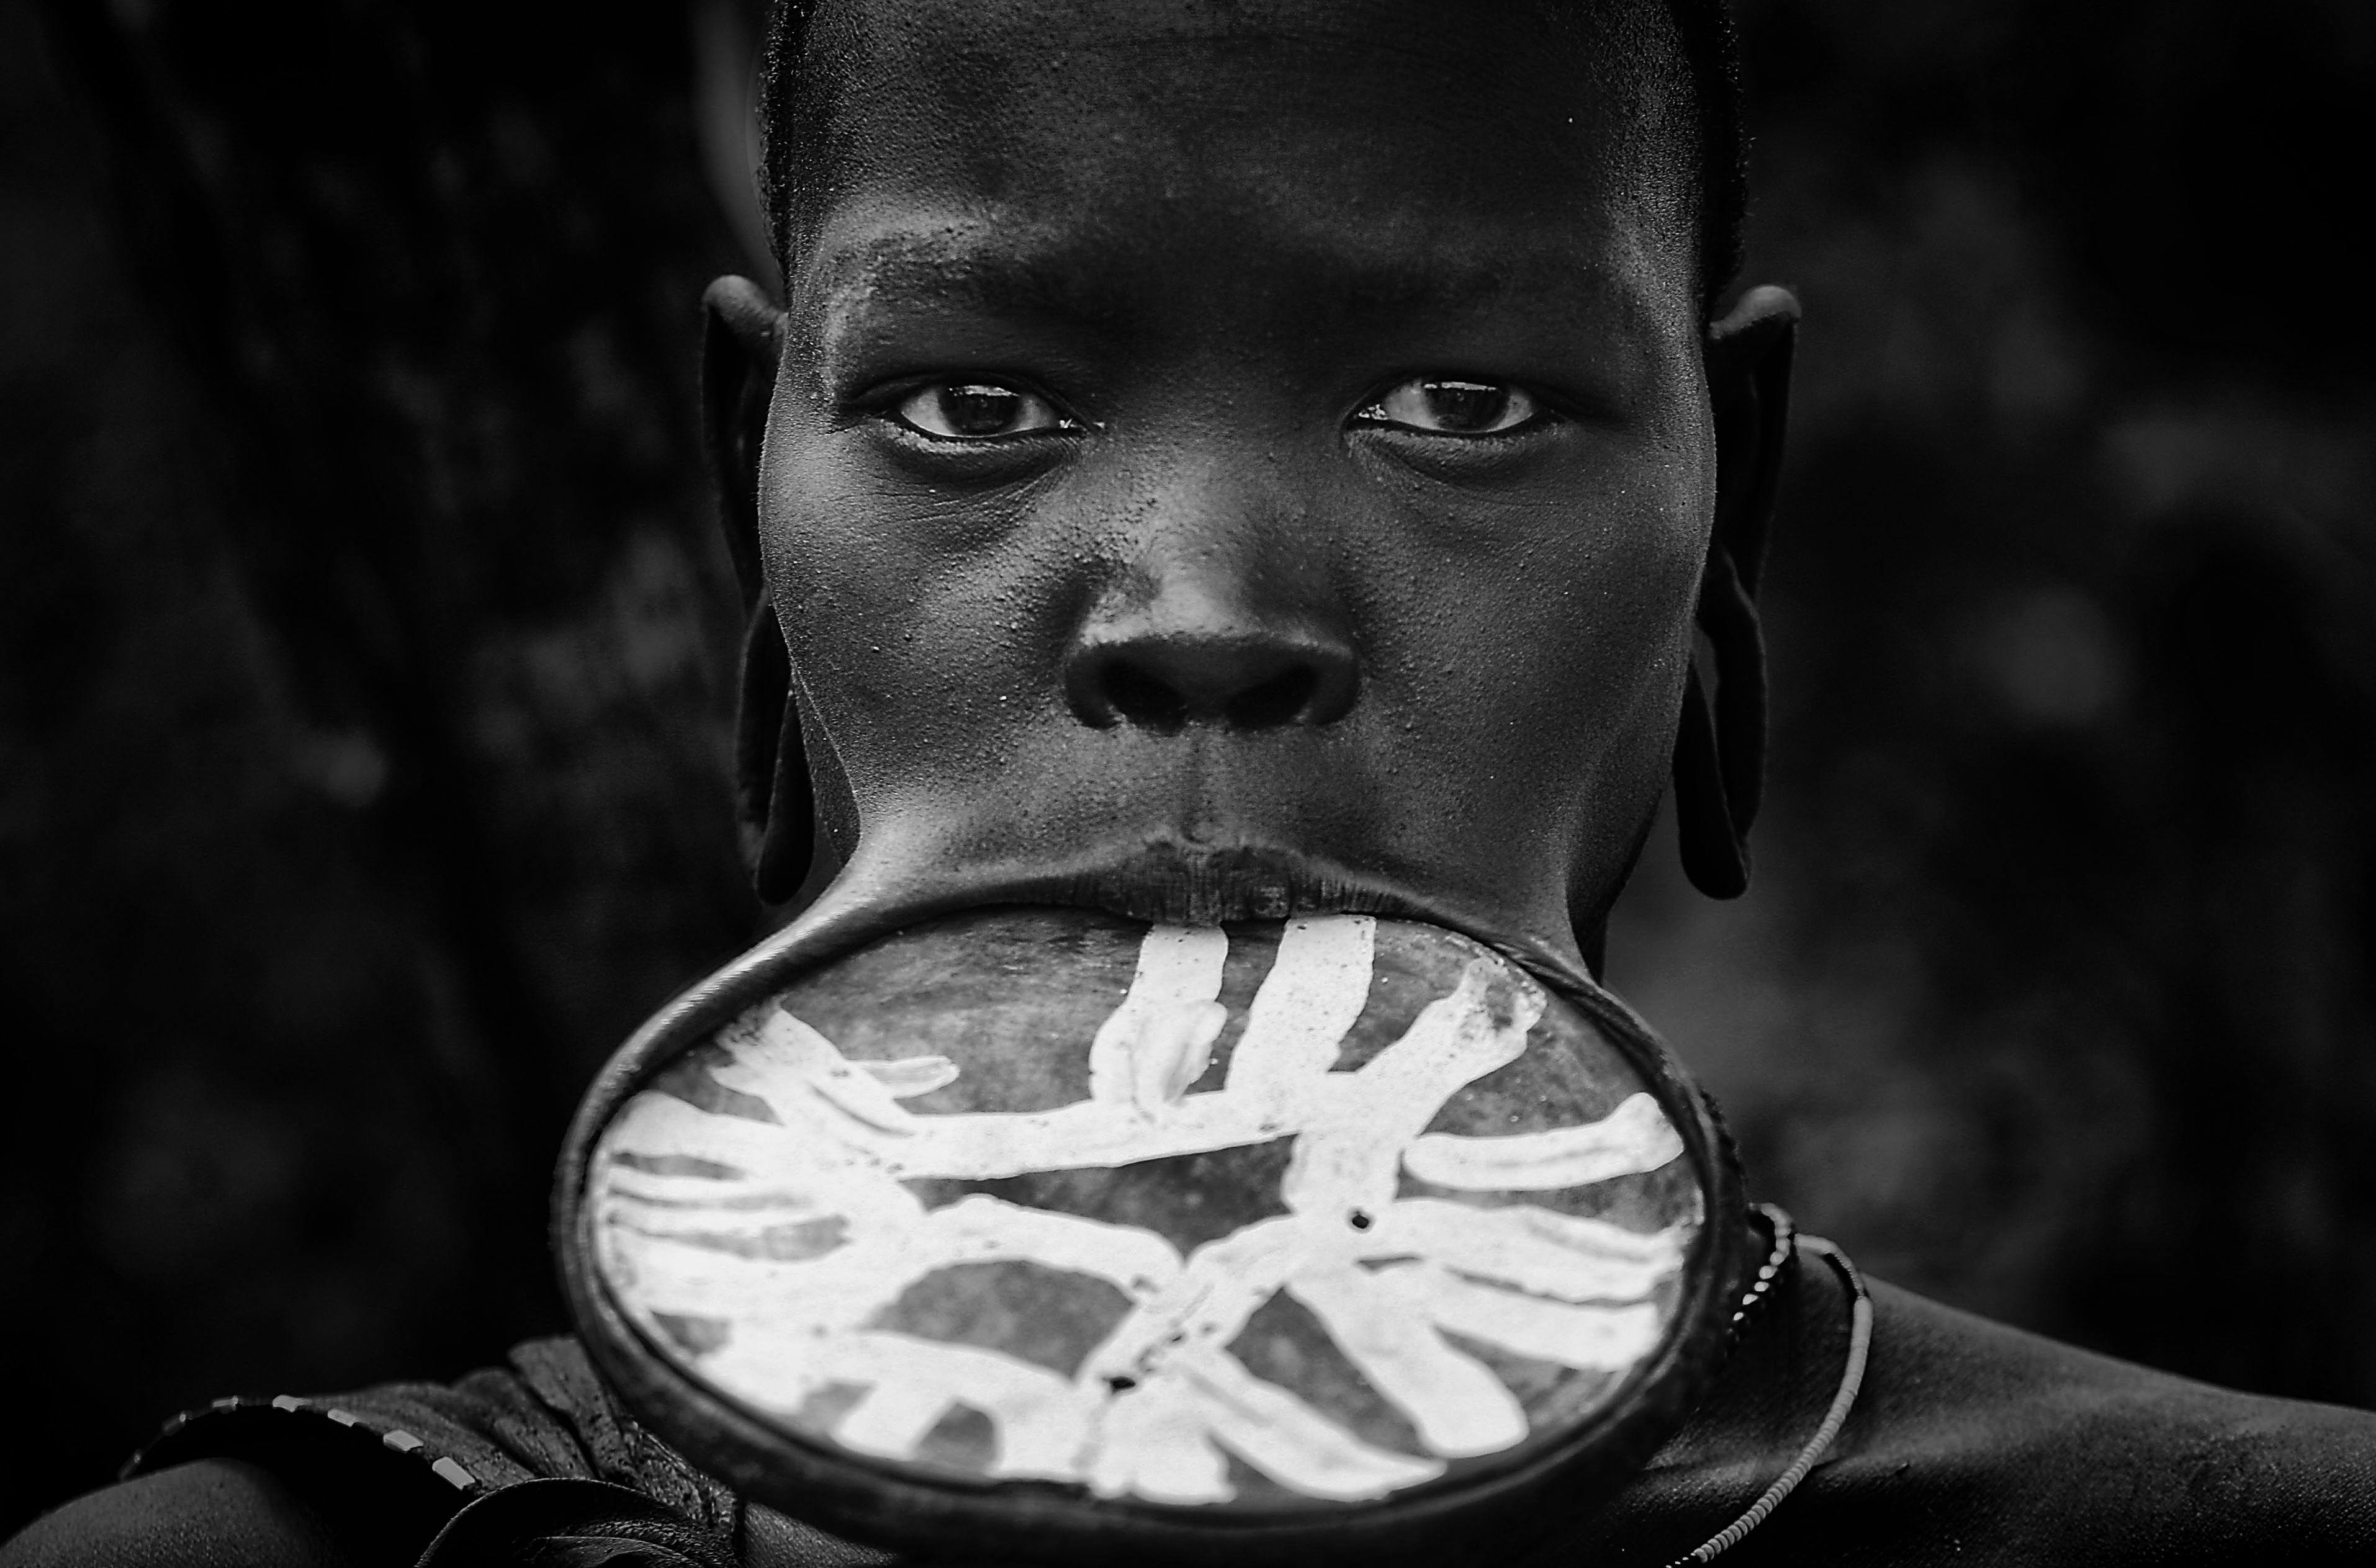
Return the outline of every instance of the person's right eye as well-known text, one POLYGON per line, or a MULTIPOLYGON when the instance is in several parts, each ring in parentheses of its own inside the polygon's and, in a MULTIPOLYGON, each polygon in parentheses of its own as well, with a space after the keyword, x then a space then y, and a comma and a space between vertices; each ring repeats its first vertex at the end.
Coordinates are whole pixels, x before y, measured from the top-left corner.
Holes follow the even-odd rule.
POLYGON ((888 409, 894 419, 917 433, 940 441, 982 442, 1021 436, 1076 430, 1082 428, 1046 398, 1004 383, 970 379, 944 381, 915 387, 888 409))

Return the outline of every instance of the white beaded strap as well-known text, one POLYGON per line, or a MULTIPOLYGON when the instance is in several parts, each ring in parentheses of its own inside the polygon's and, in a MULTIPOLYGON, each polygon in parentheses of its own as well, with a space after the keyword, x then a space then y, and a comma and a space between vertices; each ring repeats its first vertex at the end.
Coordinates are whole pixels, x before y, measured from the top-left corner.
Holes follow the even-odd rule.
POLYGON ((362 1415, 314 1399, 283 1394, 270 1398, 227 1397, 173 1417, 162 1428, 157 1440, 135 1454, 122 1473, 127 1477, 143 1472, 151 1453, 192 1423, 222 1415, 253 1416, 264 1411, 323 1419, 341 1428, 377 1438, 384 1448, 414 1458, 457 1491, 476 1494, 492 1489, 489 1482, 451 1457, 435 1453, 422 1439, 402 1428, 386 1424, 382 1417, 362 1415))
POLYGON ((1669 1568, 1706 1563, 1740 1542, 1768 1517, 1824 1456, 1853 1408, 1865 1373, 1871 1338, 1872 1305, 1863 1277, 1845 1253, 1826 1239, 1802 1235, 1797 1238, 1799 1249, 1821 1256, 1839 1275, 1851 1292, 1850 1340, 1841 1379, 1824 1420, 1792 1462, 1738 1519, 1691 1552, 1670 1563, 1669 1568))

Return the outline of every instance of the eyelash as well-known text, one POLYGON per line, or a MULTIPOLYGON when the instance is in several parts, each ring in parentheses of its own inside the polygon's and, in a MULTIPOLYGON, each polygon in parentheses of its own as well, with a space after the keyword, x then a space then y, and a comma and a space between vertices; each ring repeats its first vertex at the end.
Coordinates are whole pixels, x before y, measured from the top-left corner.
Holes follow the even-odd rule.
MULTIPOLYGON (((920 439, 947 447, 986 448, 1052 435, 1080 435, 1093 427, 1069 413, 1056 399, 1015 383, 985 376, 905 383, 870 400, 870 412, 920 439), (1016 419, 1031 418, 1036 406, 1051 421, 1034 428, 1010 431, 970 434, 925 428, 909 412, 929 395, 939 395, 938 423, 954 424, 947 407, 950 394, 999 393, 1020 402, 1016 419)), ((1515 383, 1440 374, 1405 377, 1383 389, 1355 411, 1348 424, 1464 443, 1491 442, 1526 435, 1560 417, 1544 395, 1515 383), (1490 429, 1468 430, 1432 429, 1395 416, 1388 405, 1413 388, 1423 397, 1439 388, 1497 395, 1504 406, 1515 400, 1523 407, 1521 417, 1490 429)), ((1503 410, 1498 407, 1489 419, 1501 419, 1503 410)))
POLYGON ((1524 435, 1558 417, 1543 395, 1515 383, 1440 373, 1406 377, 1385 387, 1360 408, 1352 418, 1357 424, 1438 439, 1467 442, 1492 441, 1524 435), (1484 395, 1501 399, 1488 420, 1501 419, 1513 402, 1518 406, 1518 417, 1491 429, 1468 430, 1430 429, 1388 411, 1399 395, 1414 392, 1422 398, 1437 389, 1484 395))
POLYGON ((989 376, 952 377, 903 383, 873 399, 871 412, 917 437, 944 446, 981 448, 1055 435, 1078 435, 1091 428, 1052 397, 1024 385, 989 376), (1002 395, 1020 404, 1016 419, 1028 419, 1043 412, 1050 422, 1025 430, 970 434, 926 428, 912 413, 925 400, 937 395, 940 407, 925 416, 947 426, 956 422, 948 407, 951 394, 962 395, 968 393, 1002 395))

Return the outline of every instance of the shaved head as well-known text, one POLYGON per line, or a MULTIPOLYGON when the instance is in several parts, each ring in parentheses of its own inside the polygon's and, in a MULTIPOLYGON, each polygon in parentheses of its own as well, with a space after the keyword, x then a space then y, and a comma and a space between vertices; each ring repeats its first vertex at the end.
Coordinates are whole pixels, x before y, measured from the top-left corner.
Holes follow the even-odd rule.
MULTIPOLYGON (((1589 119, 1604 145, 1604 177, 1615 177, 1624 201, 1669 221, 1693 260, 1703 314, 1710 313, 1739 269, 1745 202, 1736 41, 1722 0, 1466 0, 1468 8, 1501 24, 1479 32, 1557 53, 1569 68, 1558 109, 1589 119)), ((936 31, 932 5, 860 0, 778 0, 769 27, 763 72, 763 193, 772 245, 788 276, 820 212, 857 177, 863 155, 850 146, 843 107, 852 91, 865 92, 870 63, 890 33, 936 31)), ((1330 53, 1422 49, 1400 6, 1315 7, 1247 0, 1194 0, 1169 8, 1182 43, 1302 33, 1313 43, 1313 89, 1324 90, 1330 53)), ((1003 58, 958 50, 943 59, 947 89, 980 97, 1028 89, 1012 53, 1003 58)), ((1031 53, 1028 75, 1062 77, 1069 62, 1062 47, 1031 53)), ((1147 4, 1124 0, 1119 11, 1150 11, 1147 4)), ((1427 116, 1432 105, 1414 100, 1411 114, 1427 116)), ((968 150, 951 147, 946 155, 961 161, 968 150)))
POLYGON ((833 0, 778 29, 772 188, 787 288, 780 311, 730 289, 768 399, 736 449, 757 458, 751 527, 787 674, 781 690, 810 782, 782 796, 820 829, 811 886, 1015 872, 1060 900, 1198 923, 1314 910, 1420 911, 1582 952, 1639 849, 1675 752, 1705 566, 1737 504, 1719 504, 1724 472, 1755 494, 1765 400, 1742 394, 1740 342, 1788 342, 1787 297, 1709 322, 1697 107, 1685 31, 1665 5, 1555 6, 1526 0, 833 0), (1719 425, 1744 442, 1719 473, 1719 425))

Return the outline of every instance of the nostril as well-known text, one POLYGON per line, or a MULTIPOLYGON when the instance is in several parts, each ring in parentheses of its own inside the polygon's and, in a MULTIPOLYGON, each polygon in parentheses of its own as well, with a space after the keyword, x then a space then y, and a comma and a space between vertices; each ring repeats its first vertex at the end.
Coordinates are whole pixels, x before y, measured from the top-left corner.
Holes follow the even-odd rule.
POLYGON ((1122 725, 1171 734, 1194 724, 1248 731, 1326 725, 1343 716, 1352 704, 1358 676, 1349 648, 1279 638, 1221 638, 1156 634, 1088 642, 1075 647, 1065 661, 1063 678, 1069 704, 1081 722, 1101 729, 1122 725))
POLYGON ((1106 660, 1097 677, 1099 700, 1098 706, 1117 720, 1157 731, 1172 731, 1183 726, 1189 714, 1186 696, 1153 674, 1126 658, 1106 660))
POLYGON ((1305 713, 1319 685, 1318 673, 1309 666, 1295 665, 1241 690, 1228 701, 1223 711, 1226 723, 1242 729, 1268 728, 1289 724, 1305 713))

